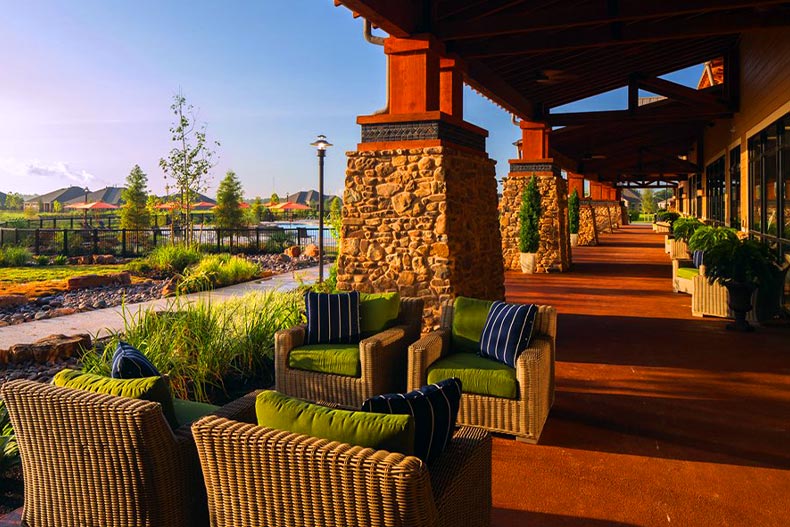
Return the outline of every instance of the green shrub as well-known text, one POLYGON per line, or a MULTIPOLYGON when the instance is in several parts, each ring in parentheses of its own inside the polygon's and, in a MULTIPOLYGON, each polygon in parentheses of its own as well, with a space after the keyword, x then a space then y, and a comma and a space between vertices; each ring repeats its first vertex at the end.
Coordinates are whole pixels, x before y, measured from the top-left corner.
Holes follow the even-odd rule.
POLYGON ((234 284, 251 280, 260 274, 260 266, 241 257, 226 254, 204 256, 195 266, 188 268, 185 272, 183 281, 179 284, 178 289, 180 293, 202 291, 234 284))
POLYGON ((575 188, 568 200, 569 228, 570 234, 578 234, 579 230, 579 223, 580 205, 578 193, 575 188))
POLYGON ((242 394, 227 392, 243 385, 243 391, 269 386, 273 381, 273 352, 275 332, 298 324, 302 319, 303 300, 300 294, 270 291, 261 293, 252 293, 220 303, 201 302, 189 303, 176 300, 168 306, 168 311, 159 313, 151 309, 134 313, 124 310, 124 330, 113 334, 103 353, 87 354, 83 357, 84 370, 109 375, 113 351, 118 341, 125 340, 142 351, 162 373, 168 374, 174 395, 179 398, 219 403, 242 394), (249 385, 250 379, 257 384, 249 385))
POLYGON ((675 238, 687 242, 698 228, 704 225, 700 220, 695 217, 680 217, 673 224, 673 231, 675 238))
POLYGON ((50 264, 50 260, 48 256, 44 255, 39 255, 34 258, 34 263, 35 261, 36 265, 42 266, 46 266, 50 264))
POLYGON ((522 201, 519 216, 520 225, 519 234, 519 250, 523 253, 536 253, 538 249, 540 240, 539 225, 539 221, 541 214, 541 199, 537 183, 537 178, 533 175, 524 189, 522 196, 522 201))
POLYGON ((155 270, 173 273, 183 273, 186 268, 199 262, 201 259, 202 253, 196 248, 183 245, 163 245, 155 248, 146 258, 148 265, 155 270))
POLYGON ((64 255, 58 255, 53 258, 52 265, 60 266, 63 265, 67 265, 68 263, 68 257, 64 255))
POLYGON ((746 239, 742 241, 733 235, 720 238, 712 246, 705 250, 706 276, 710 283, 720 280, 725 282, 730 281, 756 286, 772 282, 777 269, 775 265, 775 255, 766 244, 753 240, 746 239))
MULTIPOLYGON (((719 242, 723 240, 738 240, 735 229, 723 227, 706 226, 704 225, 698 228, 690 238, 688 242, 689 250, 694 251, 700 250, 706 252, 719 242)), ((707 259, 707 253, 705 258, 707 259)))
POLYGON ((284 251, 284 249, 295 244, 295 238, 293 234, 285 231, 278 231, 270 234, 266 242, 263 247, 263 251, 267 253, 280 253, 284 251))
POLYGON ((13 428, 4 401, 0 398, 0 473, 11 467, 19 462, 19 453, 18 446, 13 428))
POLYGON ((32 255, 29 250, 23 247, 13 246, 6 246, 0 249, 0 267, 20 267, 25 265, 32 259, 32 255))
POLYGON ((679 213, 672 211, 663 210, 655 213, 656 221, 662 221, 667 222, 671 225, 680 217, 679 213))

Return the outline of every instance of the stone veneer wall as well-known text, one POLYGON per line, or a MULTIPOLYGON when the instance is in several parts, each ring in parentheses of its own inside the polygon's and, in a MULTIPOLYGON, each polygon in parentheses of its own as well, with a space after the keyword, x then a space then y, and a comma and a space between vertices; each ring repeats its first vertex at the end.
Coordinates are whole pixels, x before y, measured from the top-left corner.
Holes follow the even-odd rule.
POLYGON ((593 246, 598 244, 597 231, 595 227, 596 223, 595 216, 595 209, 589 202, 581 201, 580 205, 578 246, 593 246))
POLYGON ((571 259, 569 236, 567 189, 567 182, 558 175, 548 172, 511 172, 503 181, 503 194, 499 205, 502 242, 502 253, 506 269, 520 270, 518 241, 519 225, 519 214, 522 192, 532 175, 536 175, 541 196, 540 243, 536 258, 536 272, 547 272, 551 270, 567 271, 570 267, 571 259))
POLYGON ((393 150, 348 152, 340 246, 338 261, 338 289, 368 292, 399 291, 402 297, 422 297, 425 302, 424 331, 438 327, 441 302, 459 295, 490 299, 504 299, 504 273, 500 249, 501 245, 497 221, 497 189, 494 162, 485 155, 477 155, 447 146, 393 150))

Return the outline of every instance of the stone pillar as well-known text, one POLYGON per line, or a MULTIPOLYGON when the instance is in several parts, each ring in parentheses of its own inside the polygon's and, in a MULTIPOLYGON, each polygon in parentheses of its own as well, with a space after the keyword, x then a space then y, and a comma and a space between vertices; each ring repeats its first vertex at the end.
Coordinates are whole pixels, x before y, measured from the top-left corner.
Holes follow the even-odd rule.
POLYGON ((566 271, 570 268, 571 258, 568 218, 568 184, 561 176, 560 169, 548 155, 550 129, 542 123, 535 123, 522 120, 520 124, 522 132, 520 159, 510 160, 510 173, 503 179, 503 192, 499 206, 502 243, 502 252, 505 269, 520 270, 518 241, 520 224, 519 215, 523 190, 533 175, 537 176, 541 199, 540 242, 536 260, 536 272, 566 271))
POLYGON ((595 209, 587 198, 580 201, 580 215, 578 245, 583 246, 592 246, 598 244, 596 225, 595 209))
POLYGON ((486 131, 462 120, 457 114, 462 108, 460 101, 461 71, 457 62, 440 59, 443 49, 429 38, 415 42, 388 38, 384 48, 390 58, 390 112, 384 115, 360 116, 358 122, 362 128, 362 140, 357 151, 348 153, 338 267, 338 289, 370 292, 399 291, 402 296, 419 296, 425 301, 424 331, 438 327, 441 302, 459 295, 488 299, 504 299, 504 273, 497 217, 497 186, 494 163, 485 152, 486 131))

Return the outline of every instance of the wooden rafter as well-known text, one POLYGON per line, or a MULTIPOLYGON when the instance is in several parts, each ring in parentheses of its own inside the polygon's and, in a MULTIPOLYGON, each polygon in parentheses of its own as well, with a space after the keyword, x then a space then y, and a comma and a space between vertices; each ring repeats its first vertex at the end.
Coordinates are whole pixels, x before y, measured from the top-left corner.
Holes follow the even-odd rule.
POLYGON ((696 121, 708 121, 732 117, 732 113, 729 109, 714 110, 705 108, 691 109, 684 108, 660 109, 648 109, 642 107, 635 110, 621 110, 582 112, 571 112, 545 115, 545 121, 552 126, 575 126, 606 123, 666 123, 696 121))

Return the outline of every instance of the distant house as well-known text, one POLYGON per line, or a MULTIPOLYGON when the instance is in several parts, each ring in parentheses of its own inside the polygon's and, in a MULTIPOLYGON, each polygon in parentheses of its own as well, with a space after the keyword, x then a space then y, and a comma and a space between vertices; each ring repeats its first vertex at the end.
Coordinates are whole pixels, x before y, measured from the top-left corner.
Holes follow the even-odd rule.
POLYGON ((0 207, 5 207, 6 200, 7 196, 8 195, 0 191, 0 207))
MULTIPOLYGON (((200 193, 193 193, 192 203, 196 203, 203 202, 207 203, 216 204, 216 199, 212 198, 200 193)), ((163 203, 180 201, 180 194, 176 193, 170 195, 157 197, 163 203)))
POLYGON ((29 199, 24 202, 24 210, 33 210, 37 212, 53 212, 55 202, 59 202, 62 208, 68 203, 77 200, 81 197, 84 202, 86 192, 84 188, 75 186, 62 188, 46 194, 33 198, 29 199))
MULTIPOLYGON (((286 201, 298 203, 312 207, 317 207, 319 199, 319 193, 315 190, 310 190, 306 191, 302 191, 292 194, 288 194, 285 199, 286 201)), ((337 196, 328 194, 324 194, 324 203, 327 208, 333 199, 337 198, 337 196)))
POLYGON ((623 188, 621 193, 622 199, 626 204, 628 210, 639 210, 641 207, 641 196, 633 190, 627 188, 623 188))
MULTIPOLYGON (((102 189, 88 193, 87 197, 87 202, 95 202, 100 201, 113 205, 120 206, 121 202, 121 195, 125 188, 123 187, 106 187, 102 189)), ((83 188, 83 194, 79 197, 68 201, 65 205, 81 203, 86 201, 86 200, 83 188)))

